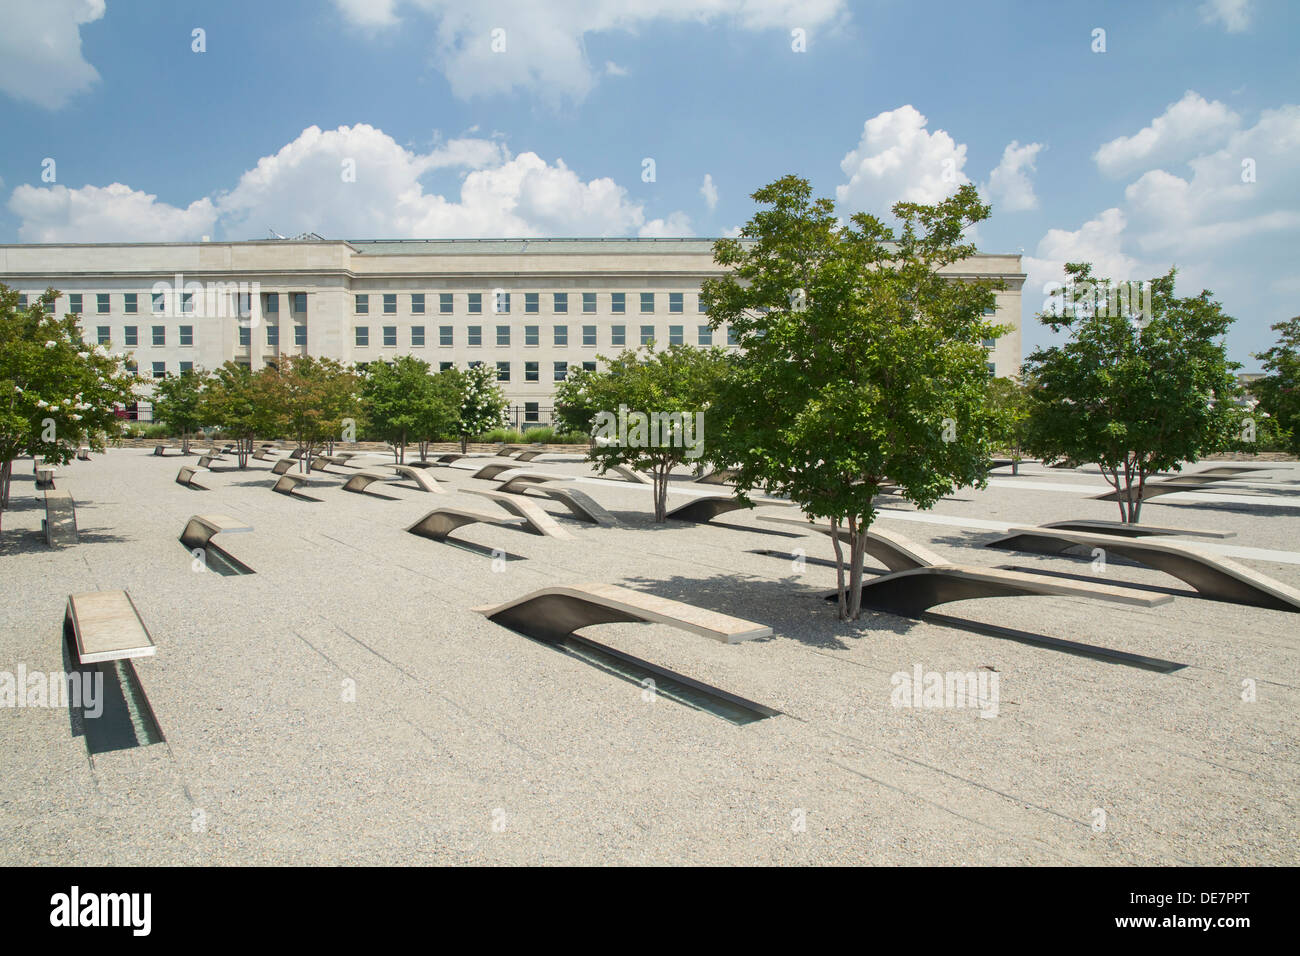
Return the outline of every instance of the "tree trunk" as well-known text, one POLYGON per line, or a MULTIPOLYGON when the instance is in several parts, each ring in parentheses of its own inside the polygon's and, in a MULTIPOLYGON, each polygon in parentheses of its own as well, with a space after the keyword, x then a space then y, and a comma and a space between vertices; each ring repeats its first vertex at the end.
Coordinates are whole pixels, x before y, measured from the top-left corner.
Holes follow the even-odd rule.
POLYGON ((840 518, 831 518, 831 538, 835 552, 837 583, 837 604, 838 620, 843 621, 848 621, 847 592, 845 581, 844 564, 842 546, 839 533, 841 526, 840 518))
POLYGON ((850 590, 848 598, 848 611, 850 619, 855 621, 859 619, 861 611, 862 583, 865 549, 869 528, 867 524, 857 525, 856 518, 850 516, 851 561, 850 566, 850 590))
POLYGON ((2 530, 3 524, 3 514, 9 503, 10 481, 12 470, 12 460, 7 460, 0 467, 0 530, 2 530))
POLYGON ((463 454, 467 452, 468 436, 462 435, 460 439, 460 445, 461 453, 463 454))
POLYGON ((427 455, 430 442, 427 440, 421 440, 419 443, 419 453, 421 462, 427 461, 427 455))

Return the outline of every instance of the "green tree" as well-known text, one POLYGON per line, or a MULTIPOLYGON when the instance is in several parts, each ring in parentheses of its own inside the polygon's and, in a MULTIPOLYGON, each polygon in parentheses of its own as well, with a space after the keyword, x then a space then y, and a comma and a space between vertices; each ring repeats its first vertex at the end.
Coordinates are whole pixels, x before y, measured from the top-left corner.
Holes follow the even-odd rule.
POLYGON ((286 358, 279 367, 266 369, 265 401, 274 410, 278 424, 302 448, 301 469, 309 470, 313 456, 319 448, 338 439, 344 432, 355 428, 361 411, 359 379, 355 372, 334 360, 304 355, 286 358))
POLYGON ((828 519, 833 526, 841 620, 858 619, 861 602, 860 584, 868 532, 876 514, 872 502, 887 479, 921 509, 958 487, 986 481, 993 422, 988 406, 985 340, 1002 332, 983 316, 994 304, 993 282, 946 278, 940 270, 974 254, 974 247, 962 241, 963 230, 988 217, 989 209, 969 185, 935 206, 896 203, 897 229, 866 213, 838 223, 830 199, 813 199, 808 181, 788 175, 752 194, 764 206, 741 231, 742 241, 723 239, 715 243, 715 260, 733 271, 703 283, 703 298, 713 329, 727 324, 742 346, 715 406, 706 453, 712 462, 738 468, 737 491, 744 496, 756 486, 789 497, 811 517, 828 519), (847 563, 839 536, 842 530, 848 541, 847 563))
POLYGON ((719 348, 704 349, 677 344, 657 353, 652 346, 626 351, 613 359, 600 358, 607 366, 604 371, 579 371, 557 389, 557 413, 568 426, 593 436, 588 456, 603 473, 617 464, 649 472, 653 481, 654 521, 665 521, 669 475, 675 466, 700 460, 704 449, 706 415, 728 363, 725 351, 719 348))
POLYGON ((200 430, 204 423, 202 416, 203 400, 202 394, 207 377, 204 373, 191 369, 186 369, 175 375, 170 374, 162 380, 155 382, 152 400, 154 418, 166 422, 174 433, 180 433, 183 454, 190 454, 190 436, 200 430))
POLYGON ((214 371, 207 379, 203 388, 197 414, 202 422, 218 426, 227 437, 235 439, 239 468, 246 468, 256 436, 275 433, 279 424, 276 410, 271 402, 266 385, 266 369, 254 373, 247 365, 228 361, 214 371))
POLYGON ((463 370, 452 370, 457 391, 457 414, 453 428, 460 441, 462 452, 466 451, 470 438, 504 425, 506 420, 507 401, 495 381, 495 372, 484 365, 478 364, 463 370))
POLYGON ((1039 320, 1054 331, 1069 333, 1065 343, 1038 349, 1026 361, 1025 370, 1033 382, 1027 447, 1045 460, 1062 460, 1068 465, 1097 462, 1107 480, 1118 492, 1121 521, 1133 523, 1140 521, 1142 490, 1150 474, 1178 468, 1229 443, 1236 418, 1233 402, 1237 389, 1232 371, 1239 366, 1227 360, 1223 338, 1232 321, 1209 291, 1181 299, 1175 295, 1176 269, 1150 281, 1149 303, 1139 306, 1137 295, 1125 301, 1108 293, 1120 283, 1093 277, 1090 264, 1074 263, 1065 266, 1068 279, 1059 305, 1040 314, 1039 320))
POLYGON ((81 443, 102 452, 107 440, 119 436, 122 426, 114 407, 132 402, 138 379, 125 371, 120 357, 112 356, 104 346, 85 343, 75 314, 57 318, 45 310, 57 300, 58 292, 50 289, 25 309, 18 308, 19 293, 0 284, 0 515, 8 505, 13 462, 24 454, 61 464, 70 461, 81 443))
POLYGON ((988 380, 988 400, 994 420, 993 438, 996 450, 1008 452, 1013 462, 1013 474, 1018 474, 1018 466, 1023 457, 1025 442, 1027 438, 1030 403, 1027 387, 1013 378, 1007 377, 997 377, 988 380))
POLYGON ((393 363, 374 363, 369 366, 360 383, 360 393, 370 430, 393 446, 396 461, 404 462, 406 445, 413 439, 420 443, 421 459, 427 457, 428 442, 451 431, 456 424, 459 396, 450 377, 431 374, 429 363, 411 356, 401 356, 393 363))
POLYGON ((1270 326, 1272 330, 1279 334, 1277 343, 1266 351, 1253 356, 1262 361, 1265 375, 1251 385, 1250 391, 1258 401, 1258 409, 1273 419, 1285 447, 1294 454, 1300 454, 1300 316, 1270 326))

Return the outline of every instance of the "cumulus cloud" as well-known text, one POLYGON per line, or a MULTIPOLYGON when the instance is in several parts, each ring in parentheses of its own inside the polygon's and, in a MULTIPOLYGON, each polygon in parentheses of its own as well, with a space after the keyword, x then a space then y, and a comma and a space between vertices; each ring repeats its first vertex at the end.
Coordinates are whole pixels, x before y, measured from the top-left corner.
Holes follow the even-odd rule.
POLYGON ((712 211, 716 208, 719 198, 717 189, 713 181, 711 174, 706 174, 700 189, 700 193, 704 200, 710 211, 712 211))
POLYGON ((0 90, 15 99, 50 109, 61 108, 74 96, 91 88, 99 79, 98 71, 82 56, 80 27, 104 17, 106 0, 0 0, 0 90))
POLYGON ((283 235, 312 231, 331 238, 422 237, 691 235, 690 220, 680 211, 653 220, 624 187, 607 177, 584 180, 561 160, 549 163, 530 151, 514 157, 496 140, 457 138, 423 153, 405 149, 380 129, 364 124, 330 130, 310 127, 274 154, 259 159, 232 188, 179 209, 123 185, 43 188, 23 185, 14 191, 8 206, 21 219, 20 234, 24 241, 129 241, 190 240, 219 231, 231 239, 257 238, 272 228, 283 235), (426 191, 421 179, 427 172, 455 168, 463 174, 458 197, 426 191))
POLYGON ((599 73, 588 60, 585 47, 587 35, 613 31, 631 32, 657 22, 728 22, 744 30, 788 29, 796 25, 812 31, 847 17, 845 0, 637 0, 588 0, 582 3, 547 4, 524 0, 334 0, 347 21, 370 29, 401 25, 408 30, 429 27, 432 50, 455 95, 460 98, 503 94, 518 90, 534 92, 549 100, 582 100, 595 85, 599 73))
POLYGON ((1250 25, 1252 15, 1251 0, 1207 0, 1199 9, 1204 21, 1211 24, 1220 24, 1229 32, 1241 32, 1247 29, 1250 25))
POLYGON ((1122 136, 1102 145, 1094 155, 1094 161, 1103 173, 1113 176, 1123 175, 1141 167, 1166 162, 1185 160, 1227 140, 1240 124, 1240 117, 1220 101, 1209 102, 1190 89, 1182 99, 1172 104, 1148 126, 1132 136, 1122 136))
POLYGON ((837 188, 837 200, 849 212, 863 211, 879 215, 886 214, 896 201, 935 203, 949 196, 960 186, 970 181, 962 170, 966 160, 966 146, 957 144, 944 130, 927 131, 927 118, 910 105, 882 113, 866 121, 859 144, 842 159, 841 168, 849 181, 837 188))
POLYGON ((991 171, 988 182, 981 188, 994 205, 996 211, 1023 211, 1036 209, 1039 203, 1029 174, 1036 171, 1036 156, 1045 147, 1041 143, 1031 143, 1023 146, 1017 141, 1013 141, 1006 146, 998 166, 991 171))

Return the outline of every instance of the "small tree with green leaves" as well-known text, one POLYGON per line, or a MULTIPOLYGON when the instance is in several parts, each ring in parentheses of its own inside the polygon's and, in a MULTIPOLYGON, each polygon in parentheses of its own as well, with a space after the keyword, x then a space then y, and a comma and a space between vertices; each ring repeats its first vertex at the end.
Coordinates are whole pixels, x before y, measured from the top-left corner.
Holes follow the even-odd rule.
POLYGON ((1066 343, 1036 349, 1024 365, 1031 382, 1027 448, 1047 460, 1060 460, 1071 466, 1097 462, 1107 481, 1118 491, 1120 519, 1131 524, 1140 521, 1143 489, 1149 476, 1191 462, 1228 444, 1236 419, 1234 370, 1238 365, 1227 360, 1223 337, 1233 320, 1207 290, 1190 297, 1175 296, 1176 269, 1150 281, 1149 294, 1124 300, 1109 293, 1121 283, 1093 277, 1090 264, 1070 263, 1065 268, 1069 280, 1058 305, 1038 316, 1052 331, 1069 333, 1066 343))
POLYGON ((675 466, 700 461, 704 452, 707 413, 729 361, 723 349, 675 345, 656 353, 651 345, 625 352, 613 359, 600 358, 607 365, 604 371, 579 371, 557 389, 557 414, 568 426, 593 436, 588 457, 603 473, 618 465, 648 472, 653 480, 654 521, 665 521, 669 475, 675 466))
POLYGON ((369 366, 360 382, 360 394, 370 431, 391 444, 397 461, 404 462, 406 445, 412 440, 419 441, 423 459, 430 439, 451 430, 456 421, 457 397, 448 380, 431 374, 429 363, 412 356, 401 356, 392 363, 374 363, 369 366))
POLYGON ((1266 351, 1255 355, 1263 364, 1265 375, 1250 386, 1250 392, 1258 401, 1258 410, 1272 419, 1279 438, 1291 453, 1300 455, 1300 316, 1271 326, 1272 330, 1279 333, 1277 343, 1266 351))
POLYGON ((456 418, 453 428, 460 441, 462 452, 466 451, 469 440, 473 437, 503 426, 506 421, 507 400, 495 380, 495 371, 478 363, 464 370, 453 370, 458 397, 456 418))
POLYGON ((235 440, 239 468, 246 468, 256 436, 276 433, 279 423, 277 411, 268 392, 266 378, 268 370, 264 369, 255 373, 246 365, 229 360, 214 371, 207 379, 201 392, 197 415, 202 422, 218 426, 227 437, 235 440))
POLYGON ((787 496, 811 517, 829 518, 835 550, 841 620, 860 616, 862 571, 875 498, 887 480, 918 507, 927 508, 957 487, 986 481, 993 422, 987 406, 986 351, 981 343, 1002 331, 983 317, 995 302, 991 280, 953 280, 940 271, 976 252, 962 240, 963 230, 988 217, 989 209, 969 185, 935 206, 896 203, 897 229, 866 213, 838 223, 830 199, 813 199, 808 181, 789 175, 752 194, 764 206, 741 231, 743 242, 726 238, 715 243, 715 261, 731 270, 724 278, 705 280, 702 295, 713 329, 728 325, 742 347, 717 403, 719 426, 711 429, 707 455, 719 465, 737 467, 736 489, 743 496, 756 487, 787 496), (849 554, 846 562, 840 534, 847 539, 849 554))
POLYGON ((1018 466, 1024 455, 1024 447, 1028 432, 1028 422, 1030 406, 1028 391, 1024 385, 1010 377, 997 377, 988 380, 988 399, 994 422, 993 439, 997 450, 1007 452, 1012 458, 1013 474, 1018 474, 1018 466))
POLYGON ((302 448, 301 469, 309 470, 313 456, 319 448, 352 431, 361 413, 359 378, 354 371, 333 360, 304 355, 286 358, 278 368, 265 369, 265 402, 274 410, 277 423, 302 448))
POLYGON ((183 454, 190 454, 190 436, 202 429, 203 391, 207 377, 205 373, 192 369, 184 369, 177 375, 169 374, 162 380, 155 382, 152 400, 154 418, 165 421, 173 431, 181 436, 183 454))
POLYGON ((121 424, 114 407, 134 401, 133 389, 140 381, 125 371, 120 357, 111 355, 105 347, 85 343, 75 314, 58 318, 45 310, 58 299, 58 291, 49 290, 23 310, 18 307, 19 294, 0 284, 0 514, 8 504, 13 461, 25 453, 58 464, 70 462, 80 444, 102 451, 106 441, 120 434, 121 424))

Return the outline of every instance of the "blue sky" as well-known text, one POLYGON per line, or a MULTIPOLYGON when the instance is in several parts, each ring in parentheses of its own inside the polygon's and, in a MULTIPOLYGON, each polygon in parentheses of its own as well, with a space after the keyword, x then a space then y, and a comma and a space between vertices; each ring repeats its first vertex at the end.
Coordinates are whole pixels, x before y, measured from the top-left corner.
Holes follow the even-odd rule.
POLYGON ((1025 254, 1026 349, 1047 339, 1031 319, 1063 260, 1087 259, 1115 278, 1145 278, 1178 264, 1187 293, 1211 287, 1239 321, 1228 341, 1239 362, 1271 343, 1270 324, 1300 313, 1300 82, 1293 45, 1300 32, 1300 5, 1280 0, 1195 0, 1135 3, 925 2, 820 0, 594 0, 550 4, 520 0, 340 0, 198 3, 139 0, 0 0, 0 114, 7 146, 0 155, 0 242, 253 239, 309 231, 340 238, 524 235, 722 235, 735 231, 754 211, 748 193, 785 172, 806 176, 844 212, 884 212, 899 198, 935 201, 962 181, 978 184, 995 209, 976 235, 982 250, 1025 254), (202 28, 205 52, 194 52, 193 30, 202 28), (654 181, 643 179, 644 160, 654 160, 654 181))

